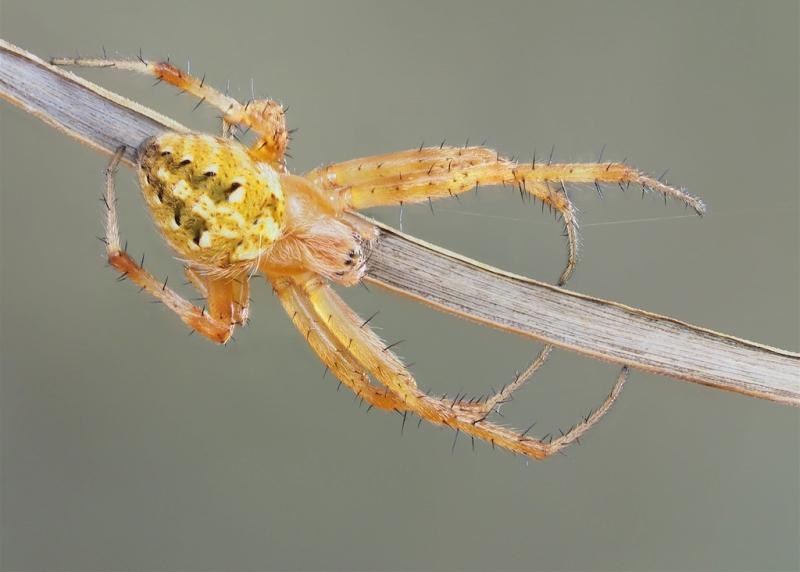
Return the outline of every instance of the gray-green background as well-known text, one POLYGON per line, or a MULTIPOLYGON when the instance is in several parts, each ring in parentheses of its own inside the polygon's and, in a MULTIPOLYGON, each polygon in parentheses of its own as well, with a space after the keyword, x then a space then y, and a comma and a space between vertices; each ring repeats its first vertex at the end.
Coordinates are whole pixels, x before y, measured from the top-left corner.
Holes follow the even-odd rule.
MULTIPOLYGON (((362 408, 328 376, 262 281, 256 281, 251 324, 236 332, 236 342, 220 348, 188 332, 178 319, 104 266, 100 198, 105 159, 7 104, 2 104, 2 429, 2 569, 67 569, 797 569, 800 523, 798 410, 636 371, 614 411, 564 456, 532 463, 461 437, 451 455, 453 432, 411 422, 400 436, 400 416, 362 408)), ((707 201, 709 215, 702 221, 679 206, 609 188, 602 202, 591 187, 572 190, 583 221, 583 258, 569 288, 785 349, 798 351, 799 337, 798 6, 796 2, 432 3, 42 2, 2 0, 0 36, 40 56, 112 53, 190 61, 192 71, 243 99, 266 94, 289 106, 294 172, 324 163, 430 144, 484 141, 508 156, 545 156, 555 143, 555 161, 595 160, 605 143, 605 158, 621 160, 687 187, 707 201)), ((452 318, 374 289, 354 288, 345 295, 364 317, 381 310, 373 322, 412 366, 422 386, 451 394, 465 387, 474 395, 503 383, 537 351, 535 344, 452 318)), ((404 209, 404 230, 496 266, 553 283, 562 268, 565 246, 553 218, 500 189, 453 201, 404 209)), ((617 368, 560 351, 504 411, 508 422, 543 433, 570 425, 599 403, 611 386, 617 368)), ((215 113, 147 78, 94 69, 78 73, 201 130, 216 131, 215 113)), ((122 231, 135 255, 146 252, 148 269, 178 285, 181 270, 148 221, 131 171, 124 170, 118 183, 122 231)), ((396 209, 375 214, 397 224, 396 209)))

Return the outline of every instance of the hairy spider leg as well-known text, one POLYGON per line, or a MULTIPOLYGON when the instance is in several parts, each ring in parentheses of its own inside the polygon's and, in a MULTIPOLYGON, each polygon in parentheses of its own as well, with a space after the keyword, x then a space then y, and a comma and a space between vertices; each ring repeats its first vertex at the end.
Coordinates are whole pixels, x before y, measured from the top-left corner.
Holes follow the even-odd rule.
POLYGON ((334 164, 314 170, 304 175, 322 190, 331 193, 331 199, 336 201, 340 210, 358 210, 375 206, 398 205, 457 195, 479 186, 511 185, 558 211, 565 225, 568 242, 568 258, 566 267, 559 280, 559 285, 563 285, 571 275, 577 262, 578 248, 578 223, 573 205, 568 197, 565 185, 579 183, 632 185, 679 200, 702 216, 705 211, 704 203, 684 190, 667 185, 622 163, 520 164, 500 156, 493 150, 481 147, 439 147, 399 152, 334 164))
POLYGON ((334 336, 328 324, 317 315, 313 306, 305 295, 302 288, 293 277, 268 276, 276 294, 296 327, 329 370, 358 396, 370 404, 381 409, 401 412, 408 409, 402 400, 390 389, 373 385, 368 376, 349 349, 334 336))
POLYGON ((338 376, 368 402, 380 408, 401 411, 410 410, 431 423, 450 427, 465 434, 485 440, 495 446, 538 459, 552 455, 576 440, 596 423, 611 407, 621 391, 627 376, 628 368, 623 368, 610 394, 600 407, 571 430, 552 440, 545 442, 488 421, 487 417, 496 404, 488 412, 480 404, 443 400, 426 394, 419 390, 413 377, 397 357, 341 299, 326 281, 310 273, 305 276, 277 279, 271 278, 276 291, 301 332, 305 333, 317 353, 338 376), (363 367, 388 389, 382 390, 368 383, 363 367), (345 366, 351 371, 341 371, 345 366))
POLYGON ((188 93, 220 110, 223 114, 221 118, 223 123, 222 131, 223 137, 233 136, 232 127, 237 126, 252 130, 260 136, 249 151, 255 159, 269 164, 278 171, 285 172, 285 154, 289 140, 289 133, 286 127, 283 107, 278 103, 268 99, 248 101, 244 104, 206 84, 204 79, 199 79, 180 69, 168 62, 152 62, 141 59, 130 60, 97 58, 51 58, 52 65, 66 66, 112 68, 151 75, 188 93))

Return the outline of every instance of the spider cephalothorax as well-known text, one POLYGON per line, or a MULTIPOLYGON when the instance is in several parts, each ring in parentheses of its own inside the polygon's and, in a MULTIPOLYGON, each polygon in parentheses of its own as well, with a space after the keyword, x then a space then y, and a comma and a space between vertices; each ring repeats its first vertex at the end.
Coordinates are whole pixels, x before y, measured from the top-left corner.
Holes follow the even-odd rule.
POLYGON ((267 99, 241 104, 168 63, 96 59, 56 59, 57 64, 116 68, 148 73, 202 99, 222 111, 222 137, 195 133, 167 133, 148 139, 140 145, 138 170, 145 200, 162 235, 183 261, 187 277, 208 302, 198 308, 149 274, 122 249, 114 201, 113 175, 124 149, 119 149, 109 166, 105 198, 107 206, 106 243, 110 264, 176 312, 187 325, 215 342, 227 342, 235 327, 248 319, 250 280, 257 271, 266 275, 290 317, 328 368, 370 405, 420 417, 521 454, 539 459, 555 453, 584 433, 609 409, 623 386, 627 369, 622 371, 609 397, 595 412, 570 431, 553 440, 540 440, 497 424, 488 419, 544 361, 552 348, 547 345, 530 367, 500 392, 478 401, 440 399, 420 391, 408 369, 330 287, 329 280, 349 286, 358 282, 366 271, 364 249, 378 236, 374 226, 348 213, 368 207, 424 201, 456 195, 478 186, 511 185, 557 211, 564 221, 569 250, 568 261, 559 283, 565 283, 577 262, 577 220, 565 186, 575 183, 632 185, 678 199, 702 215, 705 207, 697 198, 621 163, 517 163, 483 147, 451 147, 423 148, 333 164, 299 176, 287 173, 284 160, 288 138, 282 106, 267 99), (231 137, 237 126, 252 130, 259 137, 249 149, 231 137))

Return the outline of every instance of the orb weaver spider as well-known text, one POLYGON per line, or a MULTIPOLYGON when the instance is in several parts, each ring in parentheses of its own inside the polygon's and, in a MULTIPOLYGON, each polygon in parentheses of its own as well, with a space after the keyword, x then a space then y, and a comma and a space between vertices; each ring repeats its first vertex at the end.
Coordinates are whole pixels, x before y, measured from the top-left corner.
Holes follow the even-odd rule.
POLYGON ((138 148, 138 173, 144 198, 159 231, 184 263, 186 277, 207 301, 207 306, 196 306, 156 279, 131 258, 121 245, 115 206, 114 175, 125 149, 120 147, 107 168, 104 200, 107 209, 105 242, 110 265, 170 308, 193 330, 218 343, 226 343, 237 326, 248 321, 250 280, 256 272, 264 273, 290 317, 329 370, 371 406, 418 417, 538 460, 557 452, 580 437, 607 412, 621 391, 628 371, 623 368, 610 395, 600 407, 567 432, 554 439, 537 439, 487 420, 546 360, 552 346, 546 346, 532 364, 510 384, 490 397, 475 401, 439 398, 421 392, 406 366, 334 292, 329 281, 347 286, 359 283, 366 270, 368 248, 379 238, 377 228, 349 213, 369 207, 425 201, 457 195, 478 186, 512 185, 560 213, 567 232, 568 260, 558 284, 565 284, 577 262, 578 224, 564 185, 574 183, 604 184, 632 185, 678 199, 702 215, 705 208, 699 199, 621 163, 516 163, 485 147, 452 147, 422 148, 327 165, 300 176, 289 173, 284 160, 289 138, 282 105, 270 100, 252 100, 244 105, 165 61, 54 58, 51 63, 64 66, 108 67, 150 74, 219 109, 222 113, 222 136, 197 133, 166 133, 146 139, 138 148), (258 140, 248 149, 233 138, 237 129, 253 130, 258 140))

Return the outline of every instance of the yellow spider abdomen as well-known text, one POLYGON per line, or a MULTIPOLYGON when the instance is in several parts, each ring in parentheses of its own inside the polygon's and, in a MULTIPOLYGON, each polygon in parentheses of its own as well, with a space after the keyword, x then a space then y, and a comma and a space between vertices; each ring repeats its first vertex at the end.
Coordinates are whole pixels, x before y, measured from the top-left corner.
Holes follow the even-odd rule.
POLYGON ((161 232, 172 247, 185 259, 200 264, 219 268, 257 259, 282 233, 286 216, 286 205, 278 173, 269 165, 254 160, 246 149, 237 142, 205 134, 164 134, 145 140, 139 149, 139 175, 145 200, 161 232))

